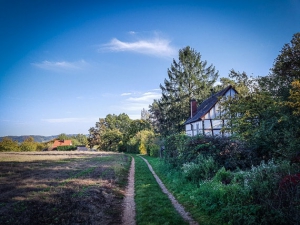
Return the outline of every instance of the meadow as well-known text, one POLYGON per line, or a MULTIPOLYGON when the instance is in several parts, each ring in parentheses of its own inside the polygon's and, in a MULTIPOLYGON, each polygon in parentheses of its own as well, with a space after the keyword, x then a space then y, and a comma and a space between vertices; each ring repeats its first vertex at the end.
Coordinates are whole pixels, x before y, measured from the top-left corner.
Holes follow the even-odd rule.
POLYGON ((127 181, 127 177, 130 164, 131 158, 123 154, 103 152, 56 152, 10 152, 0 153, 0 224, 121 224, 122 206, 121 206, 127 181))

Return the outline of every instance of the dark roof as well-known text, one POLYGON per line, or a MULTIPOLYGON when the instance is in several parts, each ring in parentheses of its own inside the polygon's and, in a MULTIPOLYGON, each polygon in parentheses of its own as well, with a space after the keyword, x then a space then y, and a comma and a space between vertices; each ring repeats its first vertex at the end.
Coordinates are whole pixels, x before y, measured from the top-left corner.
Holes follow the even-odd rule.
MULTIPOLYGON (((192 123, 199 120, 208 113, 211 108, 218 102, 220 97, 224 96, 226 92, 232 88, 232 87, 230 84, 229 86, 213 95, 208 98, 204 101, 198 106, 196 114, 191 118, 191 117, 188 118, 184 124, 184 125, 187 124, 192 123)), ((233 90, 235 91, 234 88, 233 90)))

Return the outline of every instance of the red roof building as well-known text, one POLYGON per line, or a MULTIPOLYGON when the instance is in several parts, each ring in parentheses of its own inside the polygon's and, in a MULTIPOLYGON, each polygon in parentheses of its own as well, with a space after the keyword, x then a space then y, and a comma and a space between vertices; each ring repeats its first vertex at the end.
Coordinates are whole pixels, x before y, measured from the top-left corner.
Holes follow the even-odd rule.
POLYGON ((70 140, 55 140, 52 146, 53 148, 57 148, 59 146, 72 146, 72 141, 70 140))

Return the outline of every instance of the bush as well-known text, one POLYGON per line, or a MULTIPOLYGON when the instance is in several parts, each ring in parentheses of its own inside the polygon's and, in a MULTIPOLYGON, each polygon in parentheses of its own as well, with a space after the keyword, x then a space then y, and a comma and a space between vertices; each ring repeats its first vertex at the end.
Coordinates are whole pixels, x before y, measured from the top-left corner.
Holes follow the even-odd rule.
POLYGON ((209 136, 205 136, 199 135, 194 137, 190 137, 184 134, 175 134, 167 137, 165 143, 164 159, 175 167, 181 168, 183 164, 191 162, 197 163, 197 158, 200 154, 207 157, 212 157, 221 169, 222 166, 227 170, 244 169, 251 168, 252 165, 257 165, 262 159, 257 158, 254 152, 244 143, 240 141, 236 141, 229 137, 209 136))
POLYGON ((223 166, 215 175, 214 180, 218 182, 222 182, 221 183, 226 185, 230 184, 234 176, 232 172, 228 170, 226 170, 223 166))
POLYGON ((191 162, 183 164, 182 169, 185 178, 195 183, 197 183, 201 180, 211 179, 214 176, 218 169, 217 165, 212 157, 207 157, 200 155, 197 158, 197 163, 191 162))
POLYGON ((78 148, 75 146, 58 146, 57 149, 59 151, 70 151, 75 150, 78 148))
POLYGON ((36 143, 30 142, 23 142, 22 144, 21 142, 20 149, 22 151, 36 151, 37 146, 36 143))
POLYGON ((20 151, 20 149, 17 141, 13 141, 11 138, 5 137, 0 141, 0 152, 15 151, 20 151))
POLYGON ((163 153, 163 155, 164 159, 172 165, 172 166, 180 168, 183 164, 188 162, 190 162, 185 160, 186 156, 186 154, 190 154, 187 150, 187 143, 190 138, 190 137, 182 133, 178 134, 174 134, 167 137, 165 141, 165 149, 163 153))
POLYGON ((160 148, 159 145, 158 145, 154 143, 153 144, 149 144, 149 156, 156 157, 160 156, 159 155, 160 148))

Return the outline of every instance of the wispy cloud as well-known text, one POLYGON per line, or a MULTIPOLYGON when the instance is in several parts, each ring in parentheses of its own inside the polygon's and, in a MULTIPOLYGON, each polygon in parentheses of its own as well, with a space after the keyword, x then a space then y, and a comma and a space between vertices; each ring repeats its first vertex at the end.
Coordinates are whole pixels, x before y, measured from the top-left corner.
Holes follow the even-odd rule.
POLYGON ((149 91, 151 92, 139 93, 135 93, 134 96, 129 97, 126 99, 125 100, 122 107, 124 110, 131 111, 136 111, 137 115, 143 108, 148 109, 149 105, 152 104, 154 99, 158 99, 161 97, 161 93, 157 91, 149 91))
MULTIPOLYGON (((135 41, 131 42, 128 42, 122 41, 116 38, 114 38, 108 43, 103 45, 100 50, 107 50, 111 51, 120 52, 126 51, 133 52, 160 57, 173 57, 176 53, 176 49, 170 45, 170 41, 166 39, 159 37, 153 37, 155 38, 147 39, 139 39, 135 41)), ((130 31, 130 34, 134 35, 135 33, 134 31, 130 31)))
POLYGON ((157 99, 161 97, 161 94, 157 92, 145 92, 147 93, 143 93, 141 96, 135 97, 131 97, 126 100, 129 102, 142 102, 140 103, 152 101, 153 99, 157 99))
POLYGON ((127 92, 129 93, 122 93, 121 96, 127 96, 133 94, 131 93, 127 92))
POLYGON ((76 61, 76 62, 58 61, 50 61, 46 60, 38 63, 31 63, 32 65, 41 69, 59 71, 71 71, 75 70, 82 69, 89 64, 84 60, 76 61))

